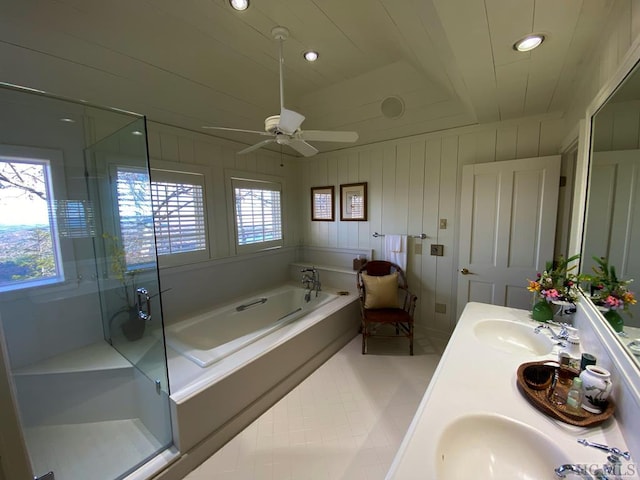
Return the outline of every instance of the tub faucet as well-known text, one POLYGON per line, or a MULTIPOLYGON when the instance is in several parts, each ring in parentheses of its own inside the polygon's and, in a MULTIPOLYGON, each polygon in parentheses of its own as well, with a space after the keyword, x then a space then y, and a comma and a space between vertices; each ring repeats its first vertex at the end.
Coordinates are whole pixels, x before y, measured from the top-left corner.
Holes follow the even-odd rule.
POLYGON ((308 267, 301 270, 303 274, 302 279, 302 283, 304 287, 307 291, 305 295, 305 301, 309 303, 311 296, 311 292, 315 290, 316 294, 316 298, 321 290, 321 284, 320 280, 319 273, 315 267, 308 267))

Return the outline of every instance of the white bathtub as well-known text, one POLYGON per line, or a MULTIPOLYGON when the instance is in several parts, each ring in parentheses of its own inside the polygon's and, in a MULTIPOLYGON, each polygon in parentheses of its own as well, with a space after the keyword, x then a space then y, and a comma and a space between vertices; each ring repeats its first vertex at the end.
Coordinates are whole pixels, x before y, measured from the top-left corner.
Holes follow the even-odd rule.
POLYGON ((322 291, 317 294, 313 291, 309 296, 305 289, 292 286, 284 286, 262 294, 257 295, 224 307, 207 312, 179 322, 166 328, 166 341, 168 345, 201 367, 207 367, 271 333, 276 330, 306 315, 310 312, 337 298, 335 294, 322 291))
POLYGON ((305 290, 291 284, 278 287, 169 326, 165 330, 167 338, 174 443, 182 453, 190 452, 193 459, 209 456, 254 420, 354 337, 360 323, 359 307, 354 290, 348 295, 338 295, 338 291, 328 288, 324 289, 317 298, 313 292, 308 303, 304 301, 305 290), (234 335, 217 331, 219 323, 227 323, 227 330, 233 327, 234 335), (266 302, 253 305, 238 312, 236 308, 267 297, 266 302), (252 333, 236 328, 246 324, 258 325, 252 333), (218 336, 239 337, 220 346, 218 336), (268 324, 260 324, 257 320, 269 318, 268 324), (207 367, 200 367, 208 361, 213 362, 207 367))

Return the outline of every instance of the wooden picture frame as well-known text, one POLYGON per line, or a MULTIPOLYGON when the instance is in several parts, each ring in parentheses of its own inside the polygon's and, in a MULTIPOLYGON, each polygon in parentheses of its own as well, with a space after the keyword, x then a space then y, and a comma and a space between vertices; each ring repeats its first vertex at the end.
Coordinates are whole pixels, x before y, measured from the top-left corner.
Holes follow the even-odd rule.
POLYGON ((311 187, 311 221, 335 221, 335 213, 334 200, 335 190, 334 186, 323 186, 319 187, 311 187))
POLYGON ((340 199, 341 221, 367 221, 367 182, 363 182, 359 183, 344 184, 340 185, 340 199))

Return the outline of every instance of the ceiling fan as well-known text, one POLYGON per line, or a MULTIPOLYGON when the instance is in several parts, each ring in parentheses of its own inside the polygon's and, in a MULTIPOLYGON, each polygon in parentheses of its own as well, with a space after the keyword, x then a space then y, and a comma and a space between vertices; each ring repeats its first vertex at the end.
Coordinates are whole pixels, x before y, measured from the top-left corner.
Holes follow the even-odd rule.
POLYGON ((348 131, 301 130, 301 125, 305 118, 303 115, 284 107, 283 82, 283 42, 290 36, 287 27, 277 26, 271 30, 272 37, 279 41, 279 69, 280 91, 280 114, 267 117, 265 121, 265 132, 259 131, 224 127, 204 126, 205 129, 250 133, 270 137, 236 153, 245 154, 263 147, 271 143, 288 146, 306 157, 314 155, 319 152, 316 148, 307 142, 307 140, 317 142, 338 142, 351 143, 358 140, 358 132, 348 131))

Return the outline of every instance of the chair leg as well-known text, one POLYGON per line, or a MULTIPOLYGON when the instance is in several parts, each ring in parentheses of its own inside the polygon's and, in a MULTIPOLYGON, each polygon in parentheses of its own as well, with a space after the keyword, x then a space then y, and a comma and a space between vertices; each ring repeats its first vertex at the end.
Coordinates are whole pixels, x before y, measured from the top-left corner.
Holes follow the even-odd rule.
POLYGON ((414 330, 413 325, 411 322, 409 325, 409 332, 410 352, 410 356, 413 356, 413 350, 414 330))
POLYGON ((362 339, 362 353, 363 355, 366 354, 366 333, 367 331, 366 326, 364 323, 361 325, 362 339))

